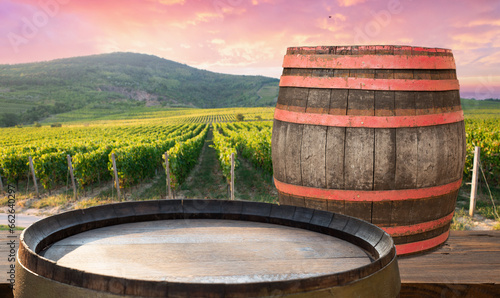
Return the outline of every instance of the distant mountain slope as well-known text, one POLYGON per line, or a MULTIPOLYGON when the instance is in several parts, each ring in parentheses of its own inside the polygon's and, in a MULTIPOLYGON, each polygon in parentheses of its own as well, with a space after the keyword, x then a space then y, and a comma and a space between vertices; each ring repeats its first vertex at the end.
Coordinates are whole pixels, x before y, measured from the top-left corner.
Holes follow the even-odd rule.
POLYGON ((108 54, 62 59, 47 62, 11 65, 0 65, 0 113, 18 114, 22 122, 27 123, 41 120, 51 115, 86 107, 111 108, 116 105, 121 106, 159 105, 163 106, 209 108, 275 106, 279 80, 260 76, 244 76, 220 74, 198 69, 172 61, 150 55, 130 53, 114 53, 108 54))

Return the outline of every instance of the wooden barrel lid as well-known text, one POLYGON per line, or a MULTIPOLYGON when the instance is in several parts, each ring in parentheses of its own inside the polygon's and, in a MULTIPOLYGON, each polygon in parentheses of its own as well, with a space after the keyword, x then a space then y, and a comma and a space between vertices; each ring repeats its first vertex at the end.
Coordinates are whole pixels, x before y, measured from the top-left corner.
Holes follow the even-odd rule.
POLYGON ((142 222, 110 226, 88 231, 60 240, 41 253, 45 258, 55 261, 58 265, 88 272, 126 278, 158 281, 208 283, 246 283, 297 279, 336 273, 355 269, 370 264, 372 260, 368 253, 358 246, 341 239, 302 229, 264 223, 243 221, 203 219, 188 219, 186 220, 169 220, 142 222))
MULTIPOLYGON (((25 271, 21 276, 25 284, 36 275, 43 291, 52 291, 61 285, 78 288, 74 293, 80 293, 81 289, 113 295, 150 297, 179 296, 190 297, 208 294, 213 297, 265 296, 296 294, 355 293, 370 295, 375 292, 381 297, 394 297, 399 293, 400 283, 394 244, 390 236, 382 230, 371 224, 351 217, 313 209, 251 202, 206 200, 161 200, 155 201, 119 203, 68 212, 41 220, 28 228, 22 233, 18 262, 25 271)), ((31 291, 41 291, 32 285, 18 291, 18 297, 28 297, 31 291)))

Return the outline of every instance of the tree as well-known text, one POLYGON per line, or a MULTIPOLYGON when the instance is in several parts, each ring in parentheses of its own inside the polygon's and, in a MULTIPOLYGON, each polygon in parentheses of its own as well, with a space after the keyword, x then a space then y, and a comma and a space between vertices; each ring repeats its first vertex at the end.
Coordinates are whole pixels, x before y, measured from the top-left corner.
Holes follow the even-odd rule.
POLYGON ((19 116, 13 113, 6 113, 1 117, 0 118, 0 125, 6 127, 11 127, 16 126, 19 122, 19 116))
POLYGON ((239 121, 243 121, 244 119, 244 118, 243 114, 239 113, 236 115, 236 119, 239 121))

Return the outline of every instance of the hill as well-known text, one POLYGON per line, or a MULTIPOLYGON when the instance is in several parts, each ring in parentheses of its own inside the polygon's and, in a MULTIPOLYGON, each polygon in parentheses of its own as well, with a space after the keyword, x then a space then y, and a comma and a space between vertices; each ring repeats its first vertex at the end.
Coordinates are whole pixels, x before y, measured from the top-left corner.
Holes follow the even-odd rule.
POLYGON ((11 119, 10 124, 21 122, 27 124, 42 120, 53 115, 80 109, 113 109, 117 108, 125 109, 141 106, 212 108, 274 106, 276 102, 279 80, 260 76, 245 76, 221 74, 195 68, 151 55, 131 53, 113 53, 107 54, 54 60, 46 62, 10 65, 0 65, 0 114, 4 113, 4 119, 11 119))

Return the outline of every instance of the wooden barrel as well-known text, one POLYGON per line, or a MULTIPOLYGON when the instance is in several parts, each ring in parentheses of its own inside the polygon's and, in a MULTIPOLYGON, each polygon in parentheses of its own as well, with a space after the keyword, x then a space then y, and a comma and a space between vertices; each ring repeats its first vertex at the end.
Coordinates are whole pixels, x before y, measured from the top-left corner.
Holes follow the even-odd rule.
POLYGON ((444 243, 447 239, 462 178, 465 156, 465 131, 454 61, 451 50, 445 49, 402 46, 333 46, 329 47, 289 47, 284 60, 278 100, 275 112, 272 142, 272 155, 275 183, 279 192, 280 204, 309 207, 354 216, 378 225, 393 237, 399 255, 425 251, 444 243))
POLYGON ((30 226, 22 233, 16 268, 15 297, 246 297, 294 296, 300 297, 398 297, 401 285, 394 243, 389 235, 374 225, 351 217, 313 209, 253 202, 206 200, 161 200, 112 204, 64 213, 46 218, 30 226))

